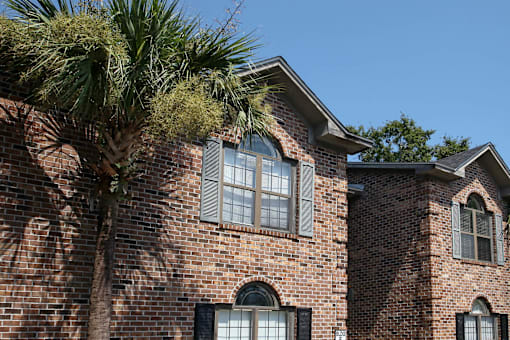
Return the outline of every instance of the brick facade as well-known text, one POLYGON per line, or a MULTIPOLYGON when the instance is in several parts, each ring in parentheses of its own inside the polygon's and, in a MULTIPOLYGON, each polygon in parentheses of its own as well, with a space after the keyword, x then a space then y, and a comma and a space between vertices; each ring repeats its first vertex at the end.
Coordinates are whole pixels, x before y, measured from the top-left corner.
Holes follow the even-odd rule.
MULTIPOLYGON (((272 95, 268 98, 277 122, 272 131, 287 158, 315 163, 315 218, 313 238, 243 226, 204 223, 199 220, 202 149, 201 143, 176 143, 156 146, 154 157, 146 161, 144 175, 131 185, 132 199, 121 204, 116 256, 113 305, 112 337, 118 339, 193 339, 195 303, 233 303, 236 293, 243 284, 253 281, 267 282, 277 293, 283 306, 312 308, 312 339, 331 339, 334 329, 346 329, 347 305, 347 249, 347 200, 346 155, 310 144, 307 127, 301 117, 281 95, 272 95)), ((80 131, 63 121, 49 122, 55 127, 62 145, 55 149, 43 149, 52 138, 43 133, 47 115, 32 110, 25 119, 17 115, 16 102, 1 100, 3 110, 0 117, 0 223, 1 227, 0 338, 35 338, 68 339, 85 337, 88 314, 88 300, 95 240, 95 216, 91 203, 92 177, 81 165, 79 157, 92 150, 80 142, 80 131)))
MULTIPOLYGON (((112 339, 193 339, 196 304, 232 304, 240 288, 251 281, 263 282, 273 288, 283 306, 312 309, 312 339, 332 339, 336 329, 349 329, 349 339, 455 339, 455 313, 468 312, 475 298, 485 297, 494 313, 510 314, 509 263, 502 266, 452 258, 451 201, 465 203, 470 193, 480 194, 489 212, 507 214, 493 176, 476 161, 467 167, 465 177, 449 182, 416 174, 414 170, 368 169, 348 169, 346 152, 330 146, 338 142, 331 128, 331 116, 322 121, 313 116, 320 105, 302 104, 310 93, 303 91, 300 99, 292 102, 287 93, 271 94, 266 100, 272 107, 276 122, 271 132, 280 145, 284 158, 314 164, 314 232, 312 238, 293 233, 229 224, 200 222, 201 181, 203 144, 198 141, 191 143, 178 142, 154 145, 153 155, 142 161, 143 174, 130 185, 131 199, 122 203, 120 208, 114 273, 112 339), (364 184, 362 195, 347 200, 348 184, 364 184), (296 102, 307 109, 296 109, 296 102)), ((61 339, 80 339, 86 336, 89 297, 96 232, 96 214, 93 196, 93 177, 80 161, 85 157, 94 157, 93 147, 87 142, 87 130, 62 117, 55 119, 16 101, 25 95, 0 76, 0 99, 0 325, 0 338, 61 339)), ((226 132, 216 136, 235 145, 240 140, 226 132)), ((301 91, 304 85, 297 80, 289 92, 301 91)), ((344 145, 352 152, 355 141, 344 145)), ((298 226, 299 203, 295 218, 298 226)), ((296 165, 298 184, 300 175, 296 165)))
MULTIPOLYGON (((456 339, 455 314, 470 311, 473 300, 483 296, 488 302, 493 313, 510 314, 510 295, 508 291, 510 265, 507 260, 505 266, 452 258, 451 202, 455 201, 465 204, 470 193, 478 193, 483 199, 488 212, 506 214, 504 202, 500 199, 497 186, 492 175, 476 161, 467 167, 465 177, 449 182, 417 175, 411 170, 369 169, 348 169, 348 183, 365 184, 365 191, 361 197, 350 200, 349 211, 349 284, 348 325, 350 339, 456 339)), ((491 235, 495 235, 494 223, 491 235)), ((505 255, 509 250, 505 244, 505 255)))

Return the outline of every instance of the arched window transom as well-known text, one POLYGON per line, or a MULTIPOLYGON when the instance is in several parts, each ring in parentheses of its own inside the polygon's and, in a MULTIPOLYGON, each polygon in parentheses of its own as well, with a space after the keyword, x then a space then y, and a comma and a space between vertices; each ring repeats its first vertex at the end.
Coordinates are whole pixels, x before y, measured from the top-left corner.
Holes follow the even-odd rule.
POLYGON ((235 304, 238 306, 257 306, 278 307, 278 301, 275 294, 270 288, 263 284, 259 283, 255 283, 244 286, 242 290, 238 293, 235 304))
POLYGON ((280 152, 276 146, 268 137, 256 135, 249 135, 244 138, 239 145, 239 149, 242 150, 264 155, 274 158, 281 158, 280 152))

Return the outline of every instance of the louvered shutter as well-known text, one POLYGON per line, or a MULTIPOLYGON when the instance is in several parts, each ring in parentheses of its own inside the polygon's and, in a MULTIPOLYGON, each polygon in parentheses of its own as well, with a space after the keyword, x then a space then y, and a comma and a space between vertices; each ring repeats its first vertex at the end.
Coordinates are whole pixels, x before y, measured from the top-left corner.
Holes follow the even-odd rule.
POLYGON ((297 308, 297 340, 311 340, 312 322, 312 309, 307 309, 297 308))
POLYGON ((508 340, 508 315, 506 314, 501 314, 499 315, 501 340, 508 340))
POLYGON ((461 257, 461 244, 460 221, 460 204, 457 202, 452 202, 451 208, 452 238, 452 245, 453 257, 460 259, 461 257))
POLYGON ((498 214, 495 215, 496 231, 496 252, 497 264, 500 265, 504 265, 505 260, 504 255, 504 232, 502 222, 503 222, 502 215, 498 214))
POLYGON ((304 236, 312 237, 313 233, 314 215, 313 217, 314 203, 314 165, 306 162, 301 162, 300 167, 300 188, 299 211, 300 211, 299 218, 299 235, 304 236))
POLYGON ((464 340, 464 314, 460 313, 456 314, 456 340, 464 340))
POLYGON ((214 340, 215 309, 215 305, 211 304, 200 304, 200 303, 195 306, 195 315, 194 340, 214 340))
POLYGON ((202 173, 201 204, 200 219, 208 222, 219 223, 220 193, 220 188, 222 152, 222 141, 219 139, 208 139, 205 144, 203 150, 202 173))

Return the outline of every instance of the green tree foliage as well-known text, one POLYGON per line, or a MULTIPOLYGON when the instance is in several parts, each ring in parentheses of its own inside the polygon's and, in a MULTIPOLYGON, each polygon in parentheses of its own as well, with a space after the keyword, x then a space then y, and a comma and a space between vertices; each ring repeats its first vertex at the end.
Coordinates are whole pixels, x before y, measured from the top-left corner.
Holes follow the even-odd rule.
POLYGON ((402 114, 399 120, 388 121, 385 125, 376 128, 372 127, 366 129, 362 126, 358 127, 349 126, 348 129, 352 132, 364 137, 371 139, 374 143, 374 147, 365 151, 360 154, 360 159, 365 162, 428 162, 434 159, 440 159, 468 149, 470 145, 469 138, 456 138, 444 136, 441 144, 433 145, 429 145, 429 141, 436 130, 426 130, 416 124, 414 120, 403 114, 402 114))
POLYGON ((443 135, 442 144, 438 144, 434 146, 434 150, 433 154, 436 159, 441 159, 452 155, 466 150, 470 148, 470 143, 469 138, 456 138, 445 136, 443 135))
POLYGON ((81 160, 96 174, 96 191, 99 202, 98 215, 98 232, 90 300, 88 339, 110 339, 112 273, 119 202, 128 198, 128 183, 136 176, 138 161, 146 151, 146 136, 161 140, 201 138, 224 127, 234 128, 241 134, 256 133, 265 135, 273 121, 262 101, 268 89, 259 78, 247 76, 239 77, 235 70, 241 65, 247 64, 257 46, 251 35, 239 35, 230 29, 228 23, 216 29, 201 26, 198 18, 188 20, 176 2, 169 3, 165 0, 106 0, 104 4, 92 0, 78 3, 68 0, 6 0, 13 16, 0 16, 0 67, 10 73, 19 75, 21 80, 32 87, 34 95, 26 100, 40 108, 56 109, 95 131, 92 143, 96 150, 96 156, 81 160))

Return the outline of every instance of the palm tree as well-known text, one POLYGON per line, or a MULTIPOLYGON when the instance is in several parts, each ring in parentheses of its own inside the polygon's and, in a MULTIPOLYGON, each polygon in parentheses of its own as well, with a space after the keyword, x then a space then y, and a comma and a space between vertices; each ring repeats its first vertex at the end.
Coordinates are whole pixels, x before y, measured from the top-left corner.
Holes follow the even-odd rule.
POLYGON ((83 160, 95 174, 97 186, 96 191, 99 204, 97 237, 90 300, 88 339, 110 339, 112 273, 119 202, 128 197, 128 184, 136 173, 136 160, 143 156, 146 136, 156 139, 194 138, 207 136, 210 132, 226 126, 234 127, 241 133, 266 133, 271 120, 261 101, 267 88, 260 85, 260 79, 237 76, 235 71, 238 66, 248 62, 256 45, 251 35, 239 36, 221 29, 202 28, 197 19, 187 20, 176 2, 168 3, 164 0, 108 0, 105 5, 90 2, 77 4, 69 0, 7 0, 8 7, 16 14, 10 18, 0 17, 0 60, 5 60, 9 70, 20 74, 24 80, 35 86, 34 96, 27 99, 43 108, 55 108, 82 123, 93 127, 95 132, 94 144, 97 156, 83 160))

